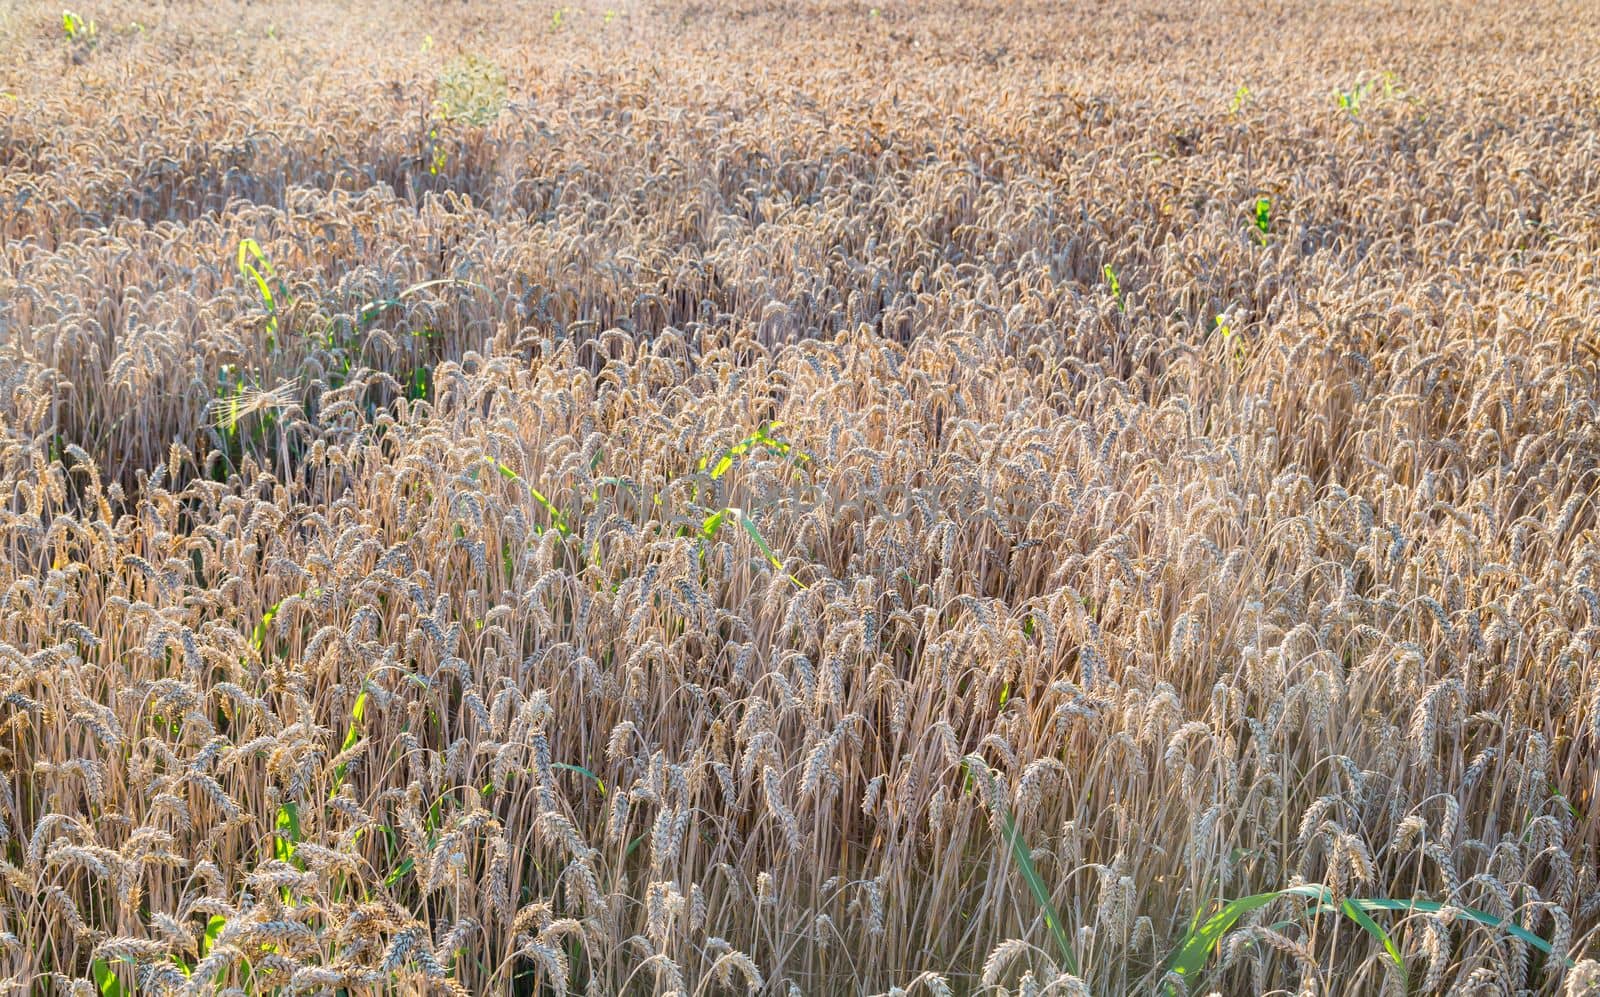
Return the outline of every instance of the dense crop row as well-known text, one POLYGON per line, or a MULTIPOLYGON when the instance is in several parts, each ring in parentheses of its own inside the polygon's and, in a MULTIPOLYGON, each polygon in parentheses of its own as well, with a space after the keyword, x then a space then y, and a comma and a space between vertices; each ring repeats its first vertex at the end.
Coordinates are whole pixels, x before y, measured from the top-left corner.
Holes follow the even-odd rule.
POLYGON ((1590 992, 1600 984, 1600 659, 1600 8, 1545 2, 1537 12, 1339 3, 1266 14, 1244 5, 698 4, 400 10, 399 5, 146 5, 118 1, 70 12, 0 4, 0 975, 24 992, 889 993, 1590 992))

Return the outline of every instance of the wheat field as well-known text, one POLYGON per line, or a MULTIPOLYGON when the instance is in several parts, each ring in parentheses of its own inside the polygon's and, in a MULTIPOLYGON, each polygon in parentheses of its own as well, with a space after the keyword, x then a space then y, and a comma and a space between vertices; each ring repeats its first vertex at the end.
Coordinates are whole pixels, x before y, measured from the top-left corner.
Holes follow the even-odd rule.
POLYGON ((1600 978, 1600 5, 1543 0, 1519 6, 1349 0, 1275 7, 1233 0, 1075 4, 715 0, 581 5, 77 1, 76 9, 0 0, 0 979, 18 994, 1594 994, 1600 978))

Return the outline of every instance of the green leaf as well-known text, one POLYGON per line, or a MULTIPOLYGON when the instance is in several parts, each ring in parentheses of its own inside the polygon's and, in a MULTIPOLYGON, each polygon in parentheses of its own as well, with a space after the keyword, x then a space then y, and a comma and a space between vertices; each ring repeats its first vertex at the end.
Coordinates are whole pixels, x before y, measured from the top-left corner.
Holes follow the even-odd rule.
POLYGON ((276 312, 275 303, 272 292, 265 278, 260 271, 250 264, 242 264, 242 272, 253 279, 264 302, 270 311, 276 312))
POLYGON ((700 531, 702 538, 709 540, 713 539, 731 510, 724 509, 708 517, 704 522, 700 531))
POLYGON ((1282 895, 1281 890, 1244 897, 1226 903, 1221 910, 1188 934, 1170 959, 1169 971, 1192 980, 1203 967, 1211 950, 1225 933, 1243 916, 1272 902, 1282 895))
POLYGON ((415 866, 415 860, 412 858, 407 858, 385 877, 384 884, 387 887, 393 887, 398 880, 412 870, 415 866))
POLYGON ((427 398, 431 390, 430 386, 431 376, 429 368, 425 365, 415 368, 407 384, 407 396, 414 400, 421 400, 427 398))
MULTIPOLYGON (((781 426, 781 422, 763 422, 755 431, 728 449, 712 468, 710 477, 717 480, 731 469, 736 458, 743 456, 759 445, 776 455, 789 458, 794 464, 803 464, 811 460, 808 454, 793 451, 793 446, 789 442, 773 436, 770 431, 781 426)), ((696 469, 703 471, 711 461, 708 455, 697 462, 696 469)))
POLYGON ((773 566, 781 569, 783 565, 781 559, 777 557, 772 548, 760 533, 754 523, 747 517, 730 508, 728 511, 736 512, 739 522, 767 559, 773 566))
MULTIPOLYGON (((286 597, 276 603, 267 610, 262 619, 252 631, 251 644, 258 653, 264 653, 264 642, 269 628, 284 605, 291 597, 286 597)), ((320 596, 321 592, 320 587, 313 587, 303 592, 295 593, 303 598, 314 598, 320 596)))
MULTIPOLYGON (((353 721, 357 724, 361 723, 364 719, 365 710, 368 699, 368 692, 365 690, 358 696, 352 708, 351 716, 353 721)), ((352 740, 347 737, 346 747, 351 746, 352 740)))
POLYGON ((91 967, 99 992, 106 997, 122 997, 124 991, 119 979, 111 969, 106 960, 102 959, 94 959, 91 967))
POLYGON ((1388 957, 1397 969, 1403 986, 1408 978, 1401 953, 1389 933, 1369 915, 1375 911, 1399 911, 1437 913, 1449 906, 1461 916, 1489 927, 1501 930, 1549 955, 1561 957, 1569 967, 1573 961, 1555 952, 1549 942, 1514 923, 1479 910, 1424 900, 1347 898, 1335 909, 1331 890, 1324 886, 1308 885, 1249 896, 1226 903, 1219 912, 1188 933, 1165 963, 1169 971, 1192 980, 1203 967, 1210 953, 1224 934, 1244 915, 1283 897, 1294 896, 1309 899, 1317 905, 1313 912, 1338 912, 1347 916, 1382 945, 1388 957))
POLYGON ((520 475, 497 460, 486 455, 482 459, 496 468, 504 479, 521 483, 530 495, 549 515, 555 528, 564 536, 570 536, 571 530, 565 516, 548 498, 525 481, 520 475))
POLYGON ((1564 955, 1556 953, 1548 941, 1510 921, 1476 909, 1422 900, 1353 899, 1348 901, 1365 911, 1418 911, 1428 913, 1437 913, 1449 907, 1459 915, 1486 926, 1499 929, 1549 955, 1560 956, 1569 967, 1574 963, 1564 955))
MULTIPOLYGON (((360 725, 364 717, 369 692, 363 690, 356 699, 351 711, 351 723, 340 749, 341 754, 353 748, 360 740, 360 725)), ((336 768, 330 797, 337 795, 346 775, 347 765, 342 762, 336 768)))
MULTIPOLYGON (((737 514, 739 523, 756 544, 771 565, 781 571, 783 567, 782 560, 777 556, 773 549, 761 535, 754 523, 741 512, 730 507, 729 511, 737 514)), ((788 579, 799 588, 804 589, 809 587, 798 579, 792 574, 787 574, 788 579)))
POLYGON ((303 839, 297 804, 293 802, 285 802, 280 806, 275 822, 276 833, 273 846, 274 857, 281 861, 288 862, 294 861, 297 844, 303 839))
POLYGON ((226 925, 226 919, 220 915, 212 915, 207 923, 200 949, 200 953, 202 957, 210 952, 226 925))
POLYGON ((640 832, 642 833, 628 843, 625 852, 625 858, 630 858, 640 845, 649 832, 640 832))
POLYGON ((551 764, 551 768, 569 771, 585 776, 594 782, 602 795, 606 795, 606 788, 604 783, 597 774, 585 767, 565 762, 556 762, 551 764))
POLYGON ((429 288, 444 285, 469 287, 482 291, 488 291, 486 286, 461 278, 448 277, 429 280, 414 284, 402 290, 393 298, 377 298, 357 308, 357 322, 369 321, 382 311, 388 308, 400 306, 406 298, 429 288))
POLYGON ((1111 290, 1119 310, 1125 310, 1120 283, 1113 267, 1108 263, 1103 266, 1103 273, 1111 290))
POLYGON ((1341 911, 1383 946, 1397 970, 1402 992, 1407 990, 1408 975, 1399 949, 1387 931, 1375 921, 1353 901, 1347 898, 1341 905, 1341 911))
MULTIPOLYGON (((1004 833, 1014 860, 1036 902, 1044 913, 1045 921, 1066 970, 1073 975, 1078 975, 1078 965, 1060 913, 1055 907, 1048 890, 1031 858, 1031 852, 1023 840, 1012 816, 1002 803, 1000 810, 1004 833)), ((962 760, 970 776, 984 779, 990 784, 990 797, 999 802, 1001 796, 992 771, 980 756, 970 754, 962 760)))
MULTIPOLYGON (((274 346, 273 340, 278 328, 278 307, 277 302, 267 281, 267 276, 277 280, 277 275, 270 261, 254 239, 241 239, 237 255, 237 267, 241 275, 249 277, 254 283, 270 315, 267 327, 269 332, 269 350, 274 346), (260 267, 249 262, 252 257, 260 267)), ((282 290, 281 280, 278 287, 282 290)))

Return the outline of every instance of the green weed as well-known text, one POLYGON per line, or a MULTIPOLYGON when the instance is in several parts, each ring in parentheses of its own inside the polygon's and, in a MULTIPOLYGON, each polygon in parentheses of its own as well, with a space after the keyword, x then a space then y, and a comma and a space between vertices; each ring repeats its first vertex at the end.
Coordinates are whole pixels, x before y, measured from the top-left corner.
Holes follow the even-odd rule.
POLYGON ((1036 903, 1041 909, 1047 928, 1063 965, 1070 974, 1078 975, 1078 963, 1062 917, 1054 905, 1050 893, 1031 858, 1031 852, 1023 839, 1009 810, 1000 802, 1003 798, 993 772, 979 755, 969 755, 962 759, 970 775, 986 781, 988 785, 988 798, 995 802, 1010 854, 1036 903))
POLYGON ((1358 82, 1355 86, 1348 90, 1335 89, 1334 94, 1338 107, 1354 118, 1359 118, 1364 100, 1375 93, 1380 93, 1386 101, 1399 96, 1403 96, 1404 92, 1398 85, 1392 72, 1385 72, 1376 77, 1358 82))
POLYGON ((1119 279, 1112 265, 1108 263, 1103 266, 1103 272, 1119 311, 1126 311, 1119 279))
POLYGON ((92 19, 87 21, 78 14, 69 10, 62 10, 62 28, 75 60, 80 61, 99 45, 99 36, 96 22, 92 19))
MULTIPOLYGON (((1190 991, 1223 938, 1246 915, 1280 900, 1300 898, 1308 902, 1299 912, 1300 918, 1329 914, 1346 917, 1380 945, 1403 990, 1408 988, 1408 973, 1400 949, 1386 929, 1371 916, 1378 912, 1439 913, 1448 907, 1468 920, 1505 933, 1549 956, 1567 959, 1546 940, 1510 920, 1472 908, 1420 899, 1353 898, 1338 900, 1328 886, 1306 885, 1259 893, 1224 902, 1216 912, 1203 920, 1198 916, 1160 965, 1161 975, 1172 974, 1190 982, 1190 991)), ((1010 854, 1039 908, 1064 966, 1075 976, 1078 972, 1076 958, 1059 914, 1008 809, 1000 802, 1005 798, 992 770, 979 755, 967 755, 963 761, 969 775, 987 781, 987 797, 994 802, 1010 854)), ((1168 985, 1164 991, 1171 997, 1181 997, 1177 988, 1168 985)))
POLYGON ((267 332, 267 349, 269 353, 275 349, 279 323, 280 303, 288 303, 288 294, 274 267, 256 240, 246 237, 239 244, 237 256, 237 267, 240 274, 247 277, 253 282, 268 313, 267 332), (277 285, 276 295, 269 281, 277 285))

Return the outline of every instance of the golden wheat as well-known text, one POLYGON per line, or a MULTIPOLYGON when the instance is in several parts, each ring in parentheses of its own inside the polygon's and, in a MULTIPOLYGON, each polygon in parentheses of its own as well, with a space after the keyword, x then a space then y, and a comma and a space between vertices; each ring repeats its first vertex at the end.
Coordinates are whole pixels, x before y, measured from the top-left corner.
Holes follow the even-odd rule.
POLYGON ((467 7, 415 17, 389 4, 221 5, 201 12, 113 0, 76 11, 0 4, 0 491, 0 978, 35 993, 662 993, 1595 992, 1600 900, 1600 319, 1600 9, 1541 1, 1523 10, 1339 4, 1270 14, 1210 0, 1065 11, 1046 4, 714 3, 467 7), (1170 957, 1230 900, 1308 884, 1326 888, 1326 904, 1281 897, 1231 920, 1194 973, 1170 957), (1349 898, 1422 903, 1371 913, 1394 952, 1337 910, 1349 898))

